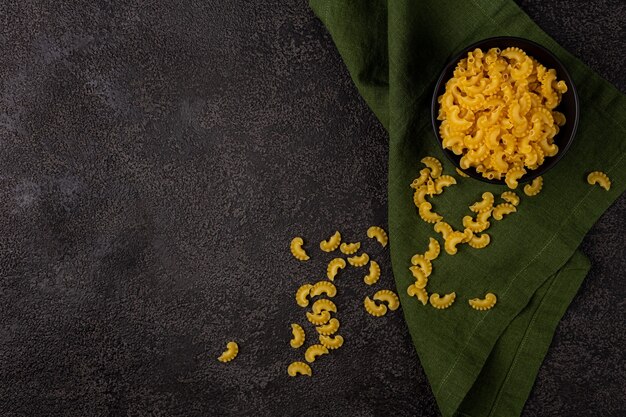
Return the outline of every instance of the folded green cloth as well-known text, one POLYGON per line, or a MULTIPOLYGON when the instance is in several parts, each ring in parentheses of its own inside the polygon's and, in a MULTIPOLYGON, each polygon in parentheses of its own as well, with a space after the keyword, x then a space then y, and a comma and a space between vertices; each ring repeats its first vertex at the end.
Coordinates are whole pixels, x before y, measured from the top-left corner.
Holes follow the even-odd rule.
POLYGON ((586 232, 626 187, 626 98, 543 32, 510 0, 443 1, 439 0, 378 0, 358 1, 310 0, 310 5, 328 29, 358 89, 389 133, 389 179, 388 186, 390 246, 394 274, 406 321, 421 362, 443 415, 508 417, 520 415, 557 324, 589 270, 589 262, 577 249, 586 232), (430 122, 430 102, 435 80, 448 60, 462 48, 478 40, 497 35, 512 35, 532 39, 554 52, 569 70, 578 88, 581 101, 581 118, 575 142, 563 160, 544 176, 544 188, 537 197, 527 197, 518 189, 522 199, 517 212, 491 225, 491 244, 480 251, 462 244, 457 255, 450 256, 443 252, 433 263, 434 271, 429 280, 428 291, 442 294, 456 291, 456 303, 444 311, 425 306, 406 294, 406 289, 414 280, 409 270, 411 255, 427 250, 428 236, 438 237, 431 226, 420 220, 413 205, 410 184, 422 167, 419 161, 423 156, 432 155, 444 162, 444 173, 456 175, 458 183, 435 198, 435 209, 456 229, 462 229, 461 218, 469 213, 467 207, 486 191, 498 195, 507 188, 458 177, 438 146, 430 122), (491 310, 482 313, 469 308, 468 299, 483 296, 487 291, 498 295, 498 304, 491 310), (586 184, 586 174, 595 170, 605 171, 613 181, 610 191, 586 184))

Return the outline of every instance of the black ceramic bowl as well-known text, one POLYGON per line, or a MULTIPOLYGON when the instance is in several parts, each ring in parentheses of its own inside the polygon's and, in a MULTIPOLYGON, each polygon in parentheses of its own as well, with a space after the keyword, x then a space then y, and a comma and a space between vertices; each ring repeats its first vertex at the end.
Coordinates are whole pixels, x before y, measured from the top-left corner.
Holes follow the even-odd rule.
MULTIPOLYGON (((459 61, 466 56, 469 51, 480 48, 485 52, 491 48, 497 47, 503 50, 508 47, 516 47, 520 48, 548 68, 552 68, 556 70, 558 80, 565 80, 569 90, 562 96, 562 101, 556 109, 564 114, 566 118, 566 124, 560 128, 559 133, 553 138, 559 149, 555 156, 546 158, 543 164, 534 170, 530 170, 518 181, 526 182, 545 173, 557 163, 565 154, 573 141, 577 129, 579 118, 579 102, 575 85, 567 70, 554 54, 542 46, 532 41, 515 37, 493 37, 475 43, 463 49, 446 65, 437 81, 432 98, 431 109, 432 124, 436 137, 441 145, 442 139, 439 133, 440 121, 437 120, 439 105, 437 98, 445 92, 445 84, 453 75, 454 69, 459 61)), ((457 155, 447 149, 442 149, 454 165, 473 178, 486 182, 497 184, 504 184, 504 180, 490 180, 484 177, 472 168, 462 170, 459 165, 461 156, 457 155)))

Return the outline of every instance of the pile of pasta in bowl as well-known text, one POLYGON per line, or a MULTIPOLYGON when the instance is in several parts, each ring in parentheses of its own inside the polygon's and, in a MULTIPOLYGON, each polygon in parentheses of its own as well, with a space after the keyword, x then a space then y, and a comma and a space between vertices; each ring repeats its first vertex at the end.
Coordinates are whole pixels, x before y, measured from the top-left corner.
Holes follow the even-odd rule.
POLYGON ((453 75, 446 83, 444 93, 438 97, 439 106, 437 119, 441 122, 439 129, 443 147, 460 156, 460 167, 465 170, 474 169, 486 179, 504 180, 510 188, 516 188, 520 177, 542 165, 547 157, 555 156, 559 149, 553 139, 566 122, 565 115, 554 109, 560 104, 562 95, 569 89, 564 81, 558 80, 555 69, 548 69, 518 47, 502 49, 492 48, 485 53, 479 48, 469 52, 466 57, 460 60, 454 70, 453 75))

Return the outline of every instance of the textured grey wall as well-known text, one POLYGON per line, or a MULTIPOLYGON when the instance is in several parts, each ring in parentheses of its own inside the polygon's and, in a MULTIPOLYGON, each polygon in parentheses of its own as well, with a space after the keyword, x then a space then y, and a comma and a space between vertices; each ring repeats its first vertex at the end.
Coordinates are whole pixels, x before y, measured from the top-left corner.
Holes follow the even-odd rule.
MULTIPOLYGON (((0 3, 0 242, 0 416, 243 416, 247 415, 360 416, 437 416, 436 405, 399 313, 373 320, 360 306, 367 289, 358 284, 361 273, 348 272, 337 298, 346 345, 332 356, 320 359, 314 379, 288 379, 284 367, 297 356, 288 346, 290 321, 304 321, 292 293, 302 283, 323 276, 326 257, 317 256, 307 266, 291 261, 286 244, 297 233, 316 243, 337 228, 349 239, 362 239, 367 226, 386 222, 386 135, 355 90, 327 33, 302 0, 245 2, 211 1, 76 2, 5 0, 0 3), (241 342, 240 358, 226 367, 214 360, 230 338, 241 342)), ((528 416, 624 416, 625 410, 626 199, 623 195, 590 232, 583 246, 594 267, 561 324, 524 413, 528 416)), ((524 1, 520 4, 550 34, 626 93, 626 6, 623 1, 524 1)), ((383 285, 393 286, 387 252, 372 252, 383 267, 383 285)))

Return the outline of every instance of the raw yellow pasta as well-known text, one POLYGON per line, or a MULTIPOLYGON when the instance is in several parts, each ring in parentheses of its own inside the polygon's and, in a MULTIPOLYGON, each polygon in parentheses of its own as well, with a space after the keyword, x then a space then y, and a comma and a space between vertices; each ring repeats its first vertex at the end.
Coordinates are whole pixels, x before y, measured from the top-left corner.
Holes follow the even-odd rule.
POLYGON ((463 225, 464 227, 469 229, 473 232, 481 232, 489 228, 490 224, 489 222, 485 222, 475 221, 474 220, 471 216, 464 216, 462 220, 463 225))
POLYGON ((448 237, 452 234, 453 230, 451 226, 447 223, 442 221, 438 222, 434 225, 434 231, 441 234, 444 240, 444 241, 448 239, 448 237))
POLYGON ((381 270, 379 265, 376 261, 372 260, 370 262, 369 268, 369 272, 366 276, 365 274, 364 280, 365 284, 370 285, 372 285, 376 283, 379 279, 381 274, 381 270))
POLYGON ((543 183, 543 178, 540 176, 536 178, 529 184, 525 185, 523 190, 526 195, 530 196, 534 196, 540 193, 543 183))
POLYGON ((320 281, 313 285, 314 286, 310 289, 309 296, 312 297, 319 296, 324 293, 326 296, 331 298, 335 296, 337 292, 335 285, 331 282, 325 281, 320 281))
POLYGON ((219 361, 225 363, 232 361, 238 354, 239 349, 237 343, 233 341, 231 341, 227 343, 226 349, 218 358, 219 361))
POLYGON ((427 202, 426 198, 427 190, 427 186, 423 186, 417 189, 416 189, 413 195, 413 201, 416 207, 419 208, 419 206, 423 203, 427 202))
POLYGON ((387 311, 387 306, 384 304, 378 304, 368 296, 364 299, 364 305, 365 309, 369 314, 373 316, 378 317, 385 315, 387 311))
POLYGON ((400 302, 398 297, 393 291, 384 289, 376 292, 373 296, 373 300, 380 301, 387 303, 388 310, 395 311, 400 306, 400 302))
POLYGON ((305 360, 310 363, 314 362, 318 356, 324 355, 329 353, 329 350, 323 345, 319 344, 315 344, 308 347, 305 352, 305 360))
POLYGON ((493 211, 492 212, 492 217, 496 220, 502 220, 503 216, 517 211, 515 206, 509 203, 501 203, 494 207, 493 211))
POLYGON ((312 371, 309 365, 303 362, 296 361, 298 362, 296 362, 291 363, 288 367, 288 372, 289 376, 294 377, 298 375, 301 375, 312 376, 312 371))
POLYGON ((333 258, 329 263, 327 269, 327 277, 333 282, 340 269, 344 269, 346 266, 346 261, 342 258, 333 258))
POLYGON ((483 299, 478 298, 470 299, 468 304, 473 308, 477 310, 488 310, 495 306, 497 299, 496 295, 492 293, 487 293, 483 299))
POLYGON ((434 183, 436 192, 436 194, 440 194, 443 190, 444 187, 446 187, 457 184, 456 180, 454 177, 447 175, 441 175, 440 177, 436 179, 434 183))
POLYGON ((479 236, 477 235, 473 235, 471 239, 468 241, 468 245, 474 248, 479 249, 486 247, 490 242, 490 235, 483 233, 483 234, 479 236))
POLYGON ((330 319, 330 313, 327 311, 322 311, 318 314, 314 314, 310 312, 306 312, 306 316, 309 322, 316 326, 322 325, 327 323, 330 319))
POLYGON ((428 250, 424 253, 424 257, 429 260, 431 261, 435 259, 439 256, 440 250, 440 246, 439 242, 435 239, 431 237, 429 239, 429 243, 428 250))
POLYGON ((421 159, 421 162, 429 168, 431 178, 435 179, 439 177, 440 176, 442 171, 442 167, 441 163, 437 158, 429 156, 428 156, 421 159))
POLYGON ((367 233, 368 238, 374 238, 385 248, 388 242, 388 238, 387 234, 383 228, 376 226, 370 226, 372 227, 368 228, 367 233))
POLYGON ((425 169, 420 170, 420 175, 418 178, 414 179, 410 186, 412 188, 417 189, 421 187, 426 184, 427 180, 431 177, 430 174, 430 169, 426 168, 423 168, 425 169))
POLYGON ((304 240, 300 237, 296 237, 291 240, 290 246, 290 250, 293 256, 297 259, 301 261, 305 261, 310 259, 306 252, 303 248, 304 240))
POLYGON ((341 240, 341 235, 339 231, 337 231, 327 240, 323 240, 320 244, 320 249, 325 252, 331 252, 335 250, 339 247, 341 240))
POLYGON ((342 336, 341 335, 329 336, 320 335, 319 338, 320 343, 330 350, 332 350, 340 348, 343 344, 344 340, 342 336))
POLYGON ((608 191, 611 185, 611 182, 608 176, 603 172, 599 171, 595 171, 590 173, 587 177, 587 181, 591 186, 596 184, 608 191))
POLYGON ((468 175, 458 168, 456 168, 456 172, 462 177, 467 178, 469 178, 469 175, 468 175))
POLYGON ((486 192, 482 194, 482 200, 473 204, 469 207, 471 211, 479 213, 488 211, 493 207, 494 197, 491 192, 486 192))
POLYGON ((321 335, 329 335, 333 334, 337 331, 338 331, 340 325, 339 320, 335 318, 331 318, 327 324, 321 325, 316 327, 317 332, 321 335))
POLYGON ((445 309, 451 306, 455 300, 456 296, 455 291, 451 293, 447 294, 442 297, 438 294, 434 293, 430 295, 430 304, 434 307, 438 309, 445 309))
POLYGON ((310 294, 310 290, 314 287, 310 284, 305 284, 300 287, 299 288, 296 292, 295 298, 298 305, 302 307, 305 307, 309 305, 309 300, 308 298, 310 294))
POLYGON ((290 342, 291 347, 295 348, 299 348, 300 347, 304 344, 305 340, 305 332, 303 328, 298 324, 294 323, 291 324, 292 330, 292 338, 290 342))
POLYGON ((422 271, 425 275, 427 277, 431 275, 432 269, 432 264, 430 260, 425 257, 426 256, 419 254, 415 254, 411 259, 412 266, 413 265, 418 266, 422 271))
POLYGON ((347 255, 351 255, 355 253, 359 250, 361 245, 359 241, 355 243, 341 243, 340 247, 340 251, 343 253, 347 255))
POLYGON ((485 211, 479 212, 476 216, 476 221, 480 223, 489 223, 488 220, 491 217, 493 209, 490 209, 485 211))
POLYGON ((447 253, 454 256, 457 252, 457 246, 461 243, 471 240, 471 230, 466 229, 469 233, 466 232, 454 231, 449 235, 444 244, 444 248, 447 253))
POLYGON ((360 255, 347 258, 349 263, 353 266, 356 267, 361 267, 365 265, 369 262, 369 256, 367 253, 363 253, 360 255))
POLYGON ((519 197, 515 192, 511 191, 506 191, 502 193, 500 197, 507 202, 513 204, 514 206, 518 206, 520 201, 519 197))
POLYGON ((412 266, 408 268, 411 272, 416 281, 414 285, 418 288, 425 288, 428 282, 428 279, 425 274, 420 267, 416 266, 412 266))
POLYGON ((431 203, 425 202, 419 205, 419 215, 425 222, 430 223, 436 223, 442 220, 443 217, 436 213, 431 211, 432 207, 431 203))
POLYGON ((330 300, 326 299, 319 299, 313 303, 311 310, 317 315, 319 315, 325 311, 330 312, 337 312, 337 308, 335 304, 330 300))
POLYGON ((505 182, 508 187, 512 189, 516 189, 518 185, 518 181, 525 173, 526 175, 526 171, 525 169, 518 166, 511 169, 507 172, 505 178, 505 182))
POLYGON ((427 304, 429 299, 427 291, 423 288, 418 288, 414 285, 416 284, 411 284, 407 289, 407 293, 409 296, 416 297, 423 305, 427 304))

